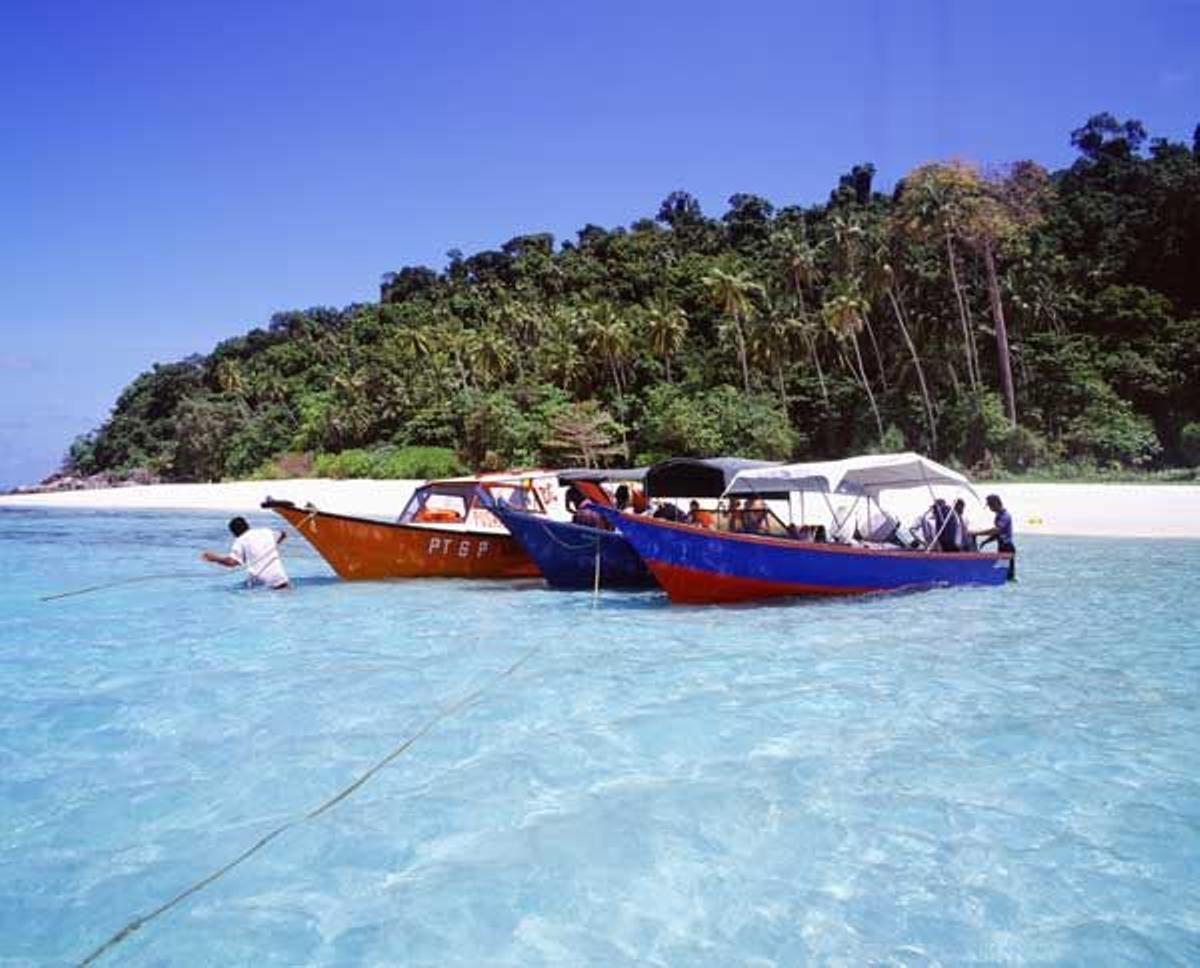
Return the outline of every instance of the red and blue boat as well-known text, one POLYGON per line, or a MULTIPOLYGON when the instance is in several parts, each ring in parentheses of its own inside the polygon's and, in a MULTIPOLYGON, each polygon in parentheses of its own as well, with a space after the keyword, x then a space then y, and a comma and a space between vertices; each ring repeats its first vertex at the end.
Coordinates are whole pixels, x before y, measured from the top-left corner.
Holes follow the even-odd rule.
POLYGON ((699 604, 736 602, 782 596, 837 596, 961 585, 999 585, 1007 580, 1011 554, 942 551, 935 541, 908 544, 893 535, 893 543, 845 539, 844 543, 812 540, 814 533, 841 533, 851 512, 834 511, 831 494, 878 506, 880 491, 898 489, 952 485, 974 493, 966 477, 916 454, 893 454, 814 464, 779 465, 739 471, 726 489, 726 500, 748 502, 726 513, 726 531, 601 508, 597 511, 625 536, 673 602, 699 604), (766 501, 784 496, 792 507, 791 495, 798 492, 820 495, 829 513, 830 527, 783 526, 766 507, 766 501))

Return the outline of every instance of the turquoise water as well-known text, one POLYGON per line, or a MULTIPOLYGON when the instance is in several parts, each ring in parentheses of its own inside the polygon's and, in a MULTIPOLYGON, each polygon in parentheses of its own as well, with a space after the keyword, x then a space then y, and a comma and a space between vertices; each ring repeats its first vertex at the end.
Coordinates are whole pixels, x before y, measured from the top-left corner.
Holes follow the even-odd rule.
POLYGON ((341 584, 296 536, 284 546, 296 587, 291 593, 245 592, 232 574, 196 562, 198 549, 227 545, 223 515, 0 512, 0 547, 10 565, 0 609, 0 964, 78 962, 120 929, 334 795, 451 704, 484 687, 483 696, 442 720, 346 800, 284 832, 227 874, 130 935, 99 964, 731 965, 735 964, 1200 963, 1200 543, 1024 539, 1017 585, 834 602, 706 609, 670 607, 657 595, 551 593, 534 582, 341 584), (153 572, 186 574, 42 604, 37 596, 153 572))

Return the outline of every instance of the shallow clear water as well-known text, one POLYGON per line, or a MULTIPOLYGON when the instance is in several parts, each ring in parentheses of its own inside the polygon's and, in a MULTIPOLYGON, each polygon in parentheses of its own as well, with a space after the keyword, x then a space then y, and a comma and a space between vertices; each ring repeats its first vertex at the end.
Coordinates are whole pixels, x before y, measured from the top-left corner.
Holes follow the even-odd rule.
POLYGON ((266 833, 323 803, 455 701, 487 686, 481 698, 439 722, 369 782, 319 817, 290 828, 226 875, 127 937, 101 964, 729 964, 1200 963, 1200 543, 1024 539, 1017 585, 843 601, 712 609, 669 607, 660 596, 547 592, 536 583, 340 583, 295 535, 284 547, 297 586, 291 593, 245 592, 233 574, 199 564, 196 551, 228 544, 221 515, 0 512, 0 550, 10 565, 0 607, 0 963, 78 962, 115 932, 234 858, 266 833), (136 575, 188 573, 42 604, 37 596, 136 575), (528 654, 513 676, 495 676, 528 654))

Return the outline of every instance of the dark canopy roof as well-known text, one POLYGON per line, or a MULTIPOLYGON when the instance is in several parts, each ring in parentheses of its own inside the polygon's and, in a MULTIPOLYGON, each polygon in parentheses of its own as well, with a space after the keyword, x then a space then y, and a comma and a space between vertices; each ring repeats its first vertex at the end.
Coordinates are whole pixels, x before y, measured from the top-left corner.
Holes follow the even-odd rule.
POLYGON ((716 498, 722 495, 735 474, 746 469, 772 466, 780 462, 755 460, 727 457, 713 458, 672 458, 654 465, 647 470, 644 481, 645 490, 648 496, 656 498, 716 498))
POLYGON ((599 482, 623 482, 642 481, 648 472, 646 467, 638 468, 579 468, 565 469, 558 472, 559 483, 565 485, 576 481, 599 482))

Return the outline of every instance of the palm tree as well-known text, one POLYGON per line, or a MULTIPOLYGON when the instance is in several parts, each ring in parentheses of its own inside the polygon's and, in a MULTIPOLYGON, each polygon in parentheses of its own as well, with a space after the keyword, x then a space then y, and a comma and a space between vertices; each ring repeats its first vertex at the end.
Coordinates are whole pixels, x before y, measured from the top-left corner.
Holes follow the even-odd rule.
POLYGON ((489 324, 473 334, 471 359, 483 382, 499 381, 504 382, 513 363, 520 355, 501 331, 489 324))
POLYGON ((876 422, 880 440, 884 435, 882 420, 864 365, 858 340, 858 334, 865 326, 864 320, 869 304, 862 295, 856 280, 840 280, 831 288, 834 294, 827 296, 822 308, 822 315, 829 330, 841 344, 849 342, 853 348, 857 371, 852 363, 848 366, 854 379, 865 390, 876 422))
MULTIPOLYGON (((867 229, 859 217, 836 212, 830 220, 832 236, 840 258, 841 269, 844 275, 857 275, 861 273, 865 254, 868 249, 869 237, 867 229)), ((888 380, 880 348, 868 310, 862 314, 863 327, 870 341, 884 391, 888 390, 888 380)))
POLYGON ((560 306, 551 310, 544 320, 542 336, 536 349, 535 368, 540 378, 552 381, 575 396, 580 389, 578 382, 584 367, 579 345, 581 340, 580 335, 583 325, 580 314, 570 307, 560 306))
POLYGON ((652 351, 664 358, 667 383, 672 382, 671 357, 681 349, 686 338, 689 322, 686 312, 663 295, 651 301, 645 312, 645 317, 652 351))
POLYGON ((594 310, 582 314, 582 334, 589 348, 603 358, 609 367, 618 398, 623 400, 622 366, 632 347, 632 336, 629 328, 610 303, 603 303, 594 310))
POLYGON ((827 330, 821 319, 814 314, 805 314, 794 321, 797 323, 796 331, 807 348, 810 358, 816 371, 824 405, 827 412, 830 407, 830 402, 823 368, 821 363, 819 342, 822 336, 827 330))
POLYGON ((868 296, 873 299, 885 297, 889 302, 903 338, 913 360, 926 415, 931 447, 935 457, 938 451, 936 421, 921 359, 907 323, 900 296, 897 291, 895 273, 884 248, 880 247, 874 251, 866 280, 868 296))
POLYGON ((962 331, 968 382, 973 390, 979 387, 979 363, 968 304, 958 272, 958 260, 954 242, 961 232, 963 191, 966 186, 963 166, 930 164, 920 167, 905 176, 897 216, 897 223, 901 236, 915 241, 931 241, 943 246, 962 331))
POLYGON ((751 355, 765 370, 774 370, 783 413, 788 414, 788 403, 785 376, 785 369, 791 361, 792 344, 800 325, 799 321, 777 307, 771 311, 750 331, 751 355))
POLYGON ((708 288, 711 298, 732 328, 742 372, 745 392, 750 392, 750 381, 747 354, 745 325, 754 307, 753 296, 765 296, 765 291, 761 285, 753 281, 745 271, 734 267, 726 268, 716 267, 701 279, 708 288))
POLYGON ((784 281, 788 290, 796 299, 798 310, 801 315, 806 313, 805 289, 814 285, 821 280, 821 272, 818 259, 825 242, 813 245, 804 238, 797 238, 787 232, 779 232, 774 240, 776 247, 781 253, 784 269, 784 281))

